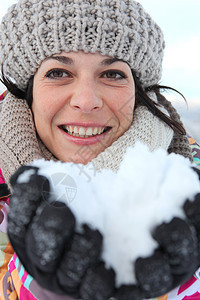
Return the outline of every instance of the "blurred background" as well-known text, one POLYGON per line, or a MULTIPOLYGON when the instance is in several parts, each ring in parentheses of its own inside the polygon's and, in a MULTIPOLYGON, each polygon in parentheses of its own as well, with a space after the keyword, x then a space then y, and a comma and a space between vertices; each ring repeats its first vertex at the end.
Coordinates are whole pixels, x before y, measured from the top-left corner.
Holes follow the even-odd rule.
MULTIPOLYGON (((170 0, 166 1, 156 0, 138 0, 163 30, 166 42, 165 55, 163 65, 163 76, 160 84, 166 85, 174 88, 181 92, 185 96, 187 103, 177 93, 171 92, 166 94, 167 98, 171 100, 181 115, 182 119, 189 134, 200 143, 200 19, 199 15, 200 9, 200 0, 170 0)), ((16 2, 16 0, 8 0, 0 2, 0 20, 7 10, 9 6, 16 2)), ((0 83, 0 93, 4 91, 5 87, 0 83)))
POLYGON ((139 0, 139 1, 163 30, 166 44, 165 53, 163 64, 163 75, 160 83, 174 88, 181 92, 185 96, 187 103, 176 93, 166 93, 167 98, 171 100, 181 115, 186 128, 189 134, 192 135, 200 144, 200 19, 199 15, 200 9, 200 0, 169 0, 165 1, 157 0, 139 0))

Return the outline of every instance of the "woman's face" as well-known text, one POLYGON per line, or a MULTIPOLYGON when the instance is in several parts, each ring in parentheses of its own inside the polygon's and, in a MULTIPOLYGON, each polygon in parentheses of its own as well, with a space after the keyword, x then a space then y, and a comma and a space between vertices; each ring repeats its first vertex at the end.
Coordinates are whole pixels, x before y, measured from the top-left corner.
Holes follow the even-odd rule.
POLYGON ((33 94, 33 102, 32 107, 36 129, 42 141, 53 154, 60 160, 64 162, 73 162, 85 164, 95 157, 116 140, 129 128, 132 122, 135 102, 135 87, 134 82, 130 68, 125 62, 114 59, 110 57, 97 54, 85 53, 80 51, 75 53, 75 52, 57 54, 44 60, 34 77, 33 94))

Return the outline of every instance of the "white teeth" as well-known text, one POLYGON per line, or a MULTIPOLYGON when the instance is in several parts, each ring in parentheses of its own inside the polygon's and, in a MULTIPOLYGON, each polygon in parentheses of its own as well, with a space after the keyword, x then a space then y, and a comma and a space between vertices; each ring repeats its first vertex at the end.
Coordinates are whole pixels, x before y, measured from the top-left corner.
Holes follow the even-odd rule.
POLYGON ((90 127, 88 129, 87 127, 86 134, 87 135, 91 135, 89 136, 96 134, 92 131, 94 130, 90 127))
POLYGON ((102 129, 100 127, 98 130, 98 134, 101 134, 102 133, 102 129))
POLYGON ((75 125, 74 130, 73 129, 73 127, 71 133, 73 131, 75 135, 76 134, 79 134, 79 131, 77 127, 75 125))
POLYGON ((79 133, 78 131, 79 135, 83 136, 87 133, 86 132, 85 128, 81 127, 79 129, 79 133))
POLYGON ((98 134, 99 135, 104 132, 105 127, 87 127, 89 128, 83 127, 74 126, 68 125, 70 126, 64 126, 64 127, 68 132, 71 135, 81 137, 88 137, 93 136, 98 134))
POLYGON ((96 135, 98 132, 98 128, 95 127, 93 130, 93 135, 96 135))

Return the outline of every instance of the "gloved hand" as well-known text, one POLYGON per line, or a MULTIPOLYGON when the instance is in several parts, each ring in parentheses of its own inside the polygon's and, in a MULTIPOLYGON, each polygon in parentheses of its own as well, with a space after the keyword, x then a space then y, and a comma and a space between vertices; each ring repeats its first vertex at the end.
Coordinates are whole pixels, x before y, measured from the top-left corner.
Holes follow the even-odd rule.
POLYGON ((15 251, 25 268, 36 280, 43 288, 50 290, 58 294, 66 294, 76 298, 85 294, 86 300, 95 298, 88 298, 87 294, 94 294, 94 289, 99 289, 98 284, 102 275, 105 279, 108 275, 110 279, 101 285, 101 299, 106 299, 112 294, 114 287, 114 272, 106 269, 99 261, 102 247, 102 237, 98 230, 93 230, 85 224, 81 233, 75 232, 75 218, 71 211, 65 204, 58 201, 50 204, 48 200, 50 193, 50 188, 48 179, 38 174, 38 168, 25 166, 20 168, 12 177, 10 181, 13 189, 13 193, 10 200, 10 209, 8 217, 8 234, 12 245, 15 251), (92 287, 87 285, 92 272, 96 274, 96 286, 92 287), (20 176, 28 176, 24 183, 20 183, 20 176))
MULTIPOLYGON (((184 205, 183 210, 186 218, 182 219, 175 217, 168 223, 164 223, 154 229, 152 233, 153 238, 158 242, 158 247, 152 256, 144 258, 138 258, 135 263, 135 273, 137 281, 137 285, 129 286, 125 285, 117 290, 115 295, 115 299, 120 300, 136 300, 147 298, 152 298, 161 296, 190 279, 200 265, 200 193, 198 193, 192 201, 187 199, 184 205)), ((197 173, 200 180, 200 169, 193 168, 197 173)))
POLYGON ((55 202, 53 206, 44 201, 44 195, 49 195, 49 184, 46 178, 37 174, 39 169, 32 167, 22 167, 10 180, 13 187, 13 195, 10 202, 11 207, 8 220, 8 233, 14 249, 27 270, 38 282, 41 286, 54 292, 70 295, 76 298, 78 297, 84 300, 106 300, 110 297, 119 300, 137 300, 161 296, 190 278, 199 266, 200 203, 200 194, 196 195, 194 201, 187 200, 184 205, 185 219, 175 218, 170 222, 162 224, 154 229, 152 235, 158 243, 158 247, 151 257, 139 258, 134 262, 137 285, 124 285, 118 288, 115 287, 115 273, 112 269, 108 270, 100 260, 102 237, 98 231, 91 230, 87 225, 83 226, 83 233, 74 233, 75 219, 69 208, 60 202, 55 202), (16 182, 19 176, 27 170, 33 172, 27 183, 16 182))

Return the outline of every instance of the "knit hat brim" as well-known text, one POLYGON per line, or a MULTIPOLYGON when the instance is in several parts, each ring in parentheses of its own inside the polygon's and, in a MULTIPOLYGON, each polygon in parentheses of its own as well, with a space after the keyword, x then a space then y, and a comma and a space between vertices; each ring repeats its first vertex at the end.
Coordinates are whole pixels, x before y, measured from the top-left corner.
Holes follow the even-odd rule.
POLYGON ((25 89, 29 79, 36 71, 45 58, 64 51, 68 52, 82 50, 85 52, 98 53, 125 60, 135 72, 144 87, 150 86, 157 83, 161 78, 164 41, 162 32, 160 28, 144 10, 138 2, 131 0, 117 0, 113 1, 107 0, 75 0, 19 0, 17 4, 13 5, 3 19, 0 30, 0 64, 3 64, 3 69, 6 75, 12 78, 20 89, 25 89))

